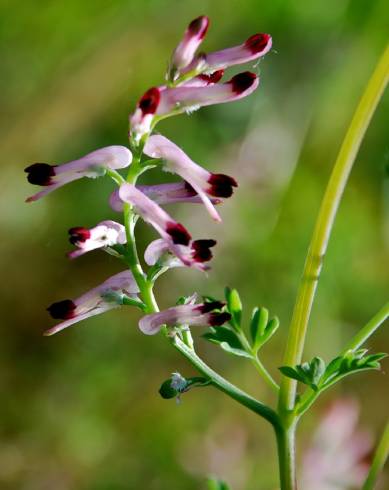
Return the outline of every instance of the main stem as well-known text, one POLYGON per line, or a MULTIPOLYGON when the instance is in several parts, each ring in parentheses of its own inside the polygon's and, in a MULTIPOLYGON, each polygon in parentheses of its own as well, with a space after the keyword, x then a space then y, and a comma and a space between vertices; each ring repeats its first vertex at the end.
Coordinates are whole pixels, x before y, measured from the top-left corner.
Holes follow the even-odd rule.
POLYGON ((280 482, 281 490, 296 490, 296 477, 295 470, 296 472, 295 457, 295 436, 296 426, 294 424, 287 428, 280 427, 275 429, 277 444, 279 467, 280 482))

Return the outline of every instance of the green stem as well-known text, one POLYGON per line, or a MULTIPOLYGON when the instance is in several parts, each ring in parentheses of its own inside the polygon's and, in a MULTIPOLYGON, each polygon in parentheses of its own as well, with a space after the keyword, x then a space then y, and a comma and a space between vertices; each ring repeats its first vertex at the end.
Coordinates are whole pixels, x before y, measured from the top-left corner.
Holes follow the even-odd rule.
POLYGON ((250 359, 257 371, 272 390, 273 390, 278 394, 279 390, 279 386, 267 370, 258 357, 258 353, 255 353, 252 348, 245 335, 243 332, 236 332, 241 342, 247 353, 251 355, 250 359))
POLYGON ((386 303, 382 308, 353 338, 347 345, 340 355, 344 355, 347 351, 351 350, 355 350, 362 346, 368 339, 385 321, 389 315, 389 303, 386 303))
POLYGON ((187 346, 176 334, 174 337, 170 337, 171 344, 203 375, 210 380, 212 385, 228 395, 232 398, 252 411, 266 419, 275 427, 279 427, 279 422, 277 414, 269 407, 263 404, 226 380, 207 365, 202 359, 198 357, 195 351, 187 346))
POLYGON ((374 454, 373 461, 371 466, 366 480, 361 490, 374 490, 379 475, 384 466, 389 454, 389 421, 384 430, 384 432, 374 454))
MULTIPOLYGON (((329 238, 342 195, 358 151, 371 119, 387 84, 389 79, 389 44, 377 65, 356 110, 341 147, 323 199, 309 248, 291 322, 283 364, 291 366, 301 363, 302 355, 308 323, 324 256, 326 252, 329 238)), ((279 408, 281 413, 294 408, 296 393, 296 381, 283 376, 279 400, 279 408)))
MULTIPOLYGON (((208 378, 214 386, 251 410, 265 418, 275 427, 278 423, 278 416, 273 410, 247 394, 230 383, 214 371, 205 363, 200 359, 191 347, 180 340, 177 335, 171 338, 164 328, 165 335, 171 340, 172 345, 186 357, 197 370, 208 378)), ((126 232, 127 244, 126 262, 132 272, 140 290, 141 297, 145 305, 145 309, 147 313, 159 312, 159 308, 153 292, 153 281, 149 280, 144 273, 139 261, 134 232, 135 222, 133 210, 130 205, 124 203, 124 220, 126 232)), ((140 155, 134 158, 127 177, 127 182, 135 184, 143 169, 140 163, 140 155)))
POLYGON ((296 428, 294 424, 287 428, 281 427, 275 429, 277 444, 279 464, 280 485, 282 490, 293 490, 296 488, 295 461, 295 450, 294 446, 295 442, 295 432, 296 428))
POLYGON ((279 390, 279 386, 267 370, 260 360, 256 354, 252 359, 253 364, 259 373, 271 389, 277 393, 278 395, 279 390))

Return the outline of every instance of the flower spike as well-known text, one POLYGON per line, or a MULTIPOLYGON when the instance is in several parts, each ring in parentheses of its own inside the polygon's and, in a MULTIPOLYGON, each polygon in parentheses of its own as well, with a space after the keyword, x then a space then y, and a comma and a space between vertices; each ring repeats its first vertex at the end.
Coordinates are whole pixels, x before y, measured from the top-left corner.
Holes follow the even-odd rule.
POLYGON ((176 145, 162 135, 153 135, 148 140, 144 148, 144 152, 149 156, 153 158, 161 158, 165 160, 165 169, 181 176, 197 193, 205 205, 212 218, 217 221, 221 221, 220 217, 212 203, 210 197, 230 197, 233 192, 233 188, 237 186, 237 182, 232 177, 222 174, 214 174, 209 172, 194 162, 176 145))
POLYGON ((229 313, 219 311, 223 308, 224 303, 217 301, 212 302, 192 305, 188 304, 176 306, 157 313, 146 315, 139 322, 139 327, 142 332, 147 335, 153 335, 159 332, 163 325, 173 326, 178 325, 201 326, 219 326, 230 320, 231 317, 229 313))
POLYGON ((67 299, 54 303, 47 308, 51 316, 55 319, 65 320, 46 331, 43 335, 50 336, 80 321, 118 307, 122 304, 123 297, 129 297, 133 299, 138 299, 137 294, 139 290, 135 280, 130 271, 123 271, 111 277, 100 285, 74 300, 67 299))
POLYGON ((69 230, 69 241, 78 248, 77 249, 68 253, 68 257, 73 259, 93 250, 100 248, 109 247, 118 244, 122 244, 126 243, 126 235, 124 226, 114 221, 107 220, 99 223, 94 228, 74 227, 69 230))
POLYGON ((205 16, 200 16, 191 22, 186 30, 183 38, 174 51, 172 56, 170 70, 170 77, 173 81, 175 79, 179 71, 187 67, 192 61, 196 51, 206 35, 209 25, 209 19, 205 16))
MULTIPOLYGON (((201 55, 201 63, 205 68, 206 73, 222 69, 256 60, 262 57, 269 52, 272 46, 272 39, 269 34, 259 33, 251 36, 241 45, 236 46, 218 51, 209 53, 205 55, 201 55)), ((188 71, 196 67, 198 61, 195 59, 187 69, 188 71)))
POLYGON ((26 199, 27 202, 35 201, 67 183, 86 177, 91 178, 96 178, 104 175, 107 169, 119 169, 124 168, 130 165, 132 160, 132 154, 130 150, 123 146, 109 146, 92 152, 79 159, 60 165, 50 165, 46 163, 35 163, 26 168, 27 180, 32 184, 48 187, 46 189, 26 199))

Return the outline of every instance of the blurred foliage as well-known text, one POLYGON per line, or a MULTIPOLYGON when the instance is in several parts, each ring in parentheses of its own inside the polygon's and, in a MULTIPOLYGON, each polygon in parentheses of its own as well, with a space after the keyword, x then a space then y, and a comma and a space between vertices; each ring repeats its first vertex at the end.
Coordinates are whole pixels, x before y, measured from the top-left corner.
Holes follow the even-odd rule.
MULTIPOLYGON (((221 298, 225 284, 239 289, 246 310, 260 303, 280 317, 280 330, 261 355, 276 377, 296 290, 311 230, 331 167, 357 100, 386 42, 389 5, 386 0, 293 1, 215 0, 70 0, 0 1, 1 111, 1 278, 2 312, 0 354, 1 425, 0 430, 0 488, 4 490, 99 490, 183 488, 187 490, 206 488, 205 476, 211 474, 223 478, 236 490, 273 489, 277 487, 275 447, 269 427, 211 388, 186 393, 180 406, 157 395, 161 382, 178 369, 185 377, 197 374, 160 339, 143 336, 137 329, 138 314, 130 308, 100 316, 50 339, 40 335, 49 322, 45 307, 53 301, 78 295, 119 270, 113 258, 97 252, 70 263, 65 258, 67 228, 116 217, 106 202, 113 185, 107 180, 77 182, 32 205, 22 202, 32 191, 21 170, 34 161, 64 162, 107 144, 126 144, 128 112, 145 89, 162 81, 169 55, 191 18, 207 13, 213 22, 203 49, 210 50, 238 43, 257 31, 271 32, 275 48, 260 65, 262 85, 248 100, 204 109, 194 114, 169 120, 158 128, 201 164, 237 176, 240 186, 234 197, 222 207, 223 225, 214 225, 201 207, 180 206, 171 210, 197 237, 217 237, 219 244, 209 278, 195 271, 175 270, 162 279, 157 295, 163 307, 174 304, 178 296, 196 291, 221 298)), ((360 152, 334 228, 313 314, 305 359, 318 354, 328 361, 337 354, 349 337, 387 301, 389 236, 389 182, 384 170, 389 161, 388 130, 389 97, 387 93, 379 107, 360 152)), ((345 380, 341 387, 323 397, 322 405, 341 392, 354 392, 361 403, 365 422, 377 433, 387 412, 388 395, 383 374, 367 373, 345 380)), ((199 338, 199 349, 219 371, 265 401, 273 404, 272 396, 246 360, 230 357, 199 338)), ((320 410, 320 404, 300 427, 299 459, 320 410)), ((388 350, 388 332, 382 328, 367 345, 374 351, 388 350)), ((141 247, 153 234, 142 223, 138 228, 141 247)), ((159 180, 157 172, 148 179, 159 180)))

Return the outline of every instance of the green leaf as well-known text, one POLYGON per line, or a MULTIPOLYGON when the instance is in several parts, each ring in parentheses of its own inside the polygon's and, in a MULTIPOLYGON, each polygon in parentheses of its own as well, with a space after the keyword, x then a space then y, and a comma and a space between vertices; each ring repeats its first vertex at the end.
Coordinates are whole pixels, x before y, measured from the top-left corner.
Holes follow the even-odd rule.
POLYGON ((293 368, 289 366, 282 366, 278 368, 284 376, 300 381, 304 383, 305 377, 303 376, 299 373, 293 368))
POLYGON ((388 355, 384 353, 379 353, 368 355, 366 355, 368 349, 360 349, 356 351, 349 350, 344 356, 339 356, 330 362, 325 371, 322 384, 324 386, 328 386, 334 382, 354 373, 369 370, 380 370, 380 361, 388 355))
POLYGON ((260 308, 255 308, 253 311, 250 324, 250 332, 253 342, 254 351, 258 351, 260 347, 266 340, 264 339, 265 335, 266 328, 268 324, 269 311, 266 308, 262 307, 260 308))
POLYGON ((238 291, 235 289, 231 289, 227 287, 225 290, 225 296, 227 304, 227 311, 231 314, 232 320, 231 322, 234 328, 240 330, 242 313, 242 305, 238 291))
POLYGON ((220 347, 225 351, 231 354, 242 357, 251 358, 252 358, 252 355, 246 351, 245 350, 231 347, 228 343, 224 342, 222 342, 221 344, 220 342, 220 347))
POLYGON ((209 341, 220 345, 221 348, 227 352, 238 356, 250 358, 253 356, 246 352, 236 333, 230 328, 226 326, 221 326, 216 328, 210 328, 209 331, 203 334, 203 338, 209 341))
POLYGON ((316 391, 319 389, 319 385, 325 371, 325 363, 320 357, 315 357, 309 362, 305 362, 301 365, 297 365, 294 367, 288 366, 284 366, 279 368, 282 373, 286 376, 301 382, 309 386, 316 391))
POLYGON ((267 342, 279 328, 279 321, 278 317, 275 317, 268 321, 263 338, 263 343, 267 342))

